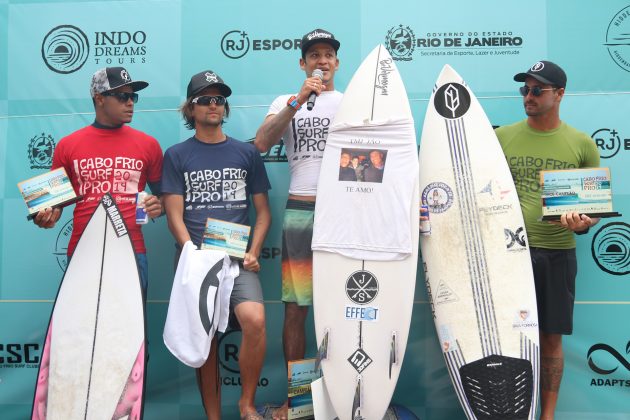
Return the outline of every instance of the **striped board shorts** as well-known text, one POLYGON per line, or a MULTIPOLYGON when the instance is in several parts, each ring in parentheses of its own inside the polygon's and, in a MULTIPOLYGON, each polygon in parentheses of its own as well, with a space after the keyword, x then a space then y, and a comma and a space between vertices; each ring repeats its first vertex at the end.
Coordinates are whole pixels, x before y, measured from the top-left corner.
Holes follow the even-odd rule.
POLYGON ((282 302, 295 302, 300 306, 307 306, 312 305, 312 251, 311 246, 313 227, 315 202, 311 202, 288 199, 283 222, 282 245, 282 302))

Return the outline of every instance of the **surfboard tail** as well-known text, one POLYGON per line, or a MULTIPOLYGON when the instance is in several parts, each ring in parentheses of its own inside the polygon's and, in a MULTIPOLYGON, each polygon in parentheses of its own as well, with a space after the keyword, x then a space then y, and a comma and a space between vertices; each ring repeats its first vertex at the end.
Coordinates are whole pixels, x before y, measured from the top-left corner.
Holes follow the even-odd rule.
POLYGON ((529 416, 533 393, 533 372, 532 365, 529 360, 493 354, 462 366, 459 370, 465 395, 471 408, 477 419, 491 420, 496 419, 527 420, 529 416))
POLYGON ((112 420, 126 419, 131 420, 140 420, 142 417, 142 401, 144 392, 145 364, 146 354, 144 341, 141 346, 124 388, 113 416, 112 420))

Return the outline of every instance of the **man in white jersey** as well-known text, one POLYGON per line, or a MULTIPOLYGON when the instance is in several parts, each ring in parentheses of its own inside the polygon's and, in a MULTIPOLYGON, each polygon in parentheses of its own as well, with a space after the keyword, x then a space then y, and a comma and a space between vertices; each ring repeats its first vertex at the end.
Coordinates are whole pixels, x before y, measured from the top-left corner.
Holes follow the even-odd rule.
MULTIPOLYGON (((274 100, 263 123, 257 132, 254 144, 262 152, 266 152, 283 138, 289 164, 291 177, 288 198, 283 225, 282 262, 282 300, 285 304, 285 314, 283 332, 283 345, 285 361, 303 359, 305 355, 305 322, 309 307, 312 303, 312 255, 311 244, 314 206, 320 167, 330 125, 341 101, 343 95, 334 88, 334 76, 339 66, 337 55, 340 44, 331 32, 321 29, 316 29, 303 36, 301 46, 302 56, 299 61, 300 68, 305 72, 306 78, 296 95, 283 95, 274 100), (316 103, 310 112, 305 105, 313 92, 317 95, 316 103), (323 77, 312 76, 315 69, 321 70, 323 77)), ((287 419, 287 402, 274 413, 273 419, 287 419)))

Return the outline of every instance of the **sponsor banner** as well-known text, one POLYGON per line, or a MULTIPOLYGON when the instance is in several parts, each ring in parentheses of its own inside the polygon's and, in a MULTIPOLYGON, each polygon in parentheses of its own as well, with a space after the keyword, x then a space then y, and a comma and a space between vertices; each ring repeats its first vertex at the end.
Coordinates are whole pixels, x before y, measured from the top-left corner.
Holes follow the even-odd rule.
POLYGON ((574 335, 565 337, 565 370, 562 386, 567 395, 588 395, 588 398, 575 398, 559 399, 557 410, 580 413, 593 412, 600 413, 599 418, 604 413, 630 413, 630 401, 620 396, 626 395, 630 389, 630 337, 625 329, 615 328, 616 322, 611 323, 611 320, 624 319, 629 315, 629 305, 582 304, 578 303, 575 307, 574 316, 574 335), (581 332, 576 336, 577 331, 581 332))
POLYGON ((81 98, 88 97, 90 77, 98 68, 119 66, 127 68, 134 80, 148 80, 150 88, 140 96, 179 96, 179 48, 171 48, 180 45, 179 14, 179 5, 171 2, 156 2, 149 8, 141 1, 111 1, 96 12, 90 3, 60 3, 14 4, 9 6, 10 17, 8 37, 13 40, 9 45, 9 99, 38 99, 66 97, 81 98), (102 15, 116 17, 108 20, 102 15), (25 26, 33 30, 24 31, 25 26), (156 67, 161 72, 153 72, 156 67))
POLYGON ((501 10, 501 19, 493 19, 490 14, 479 16, 478 6, 473 3, 459 3, 455 12, 451 3, 434 3, 428 9, 426 4, 409 0, 396 2, 396 7, 385 11, 377 7, 365 7, 362 25, 365 46, 382 42, 396 61, 409 93, 426 93, 430 91, 443 65, 447 63, 454 67, 478 93, 485 91, 510 91, 514 89, 511 77, 500 79, 486 77, 488 67, 508 75, 523 69, 547 55, 545 0, 534 1, 531 6, 542 11, 536 20, 526 23, 519 16, 522 11, 519 4, 505 4, 495 0, 483 4, 490 10, 501 10), (524 63, 518 67, 513 63, 524 63))

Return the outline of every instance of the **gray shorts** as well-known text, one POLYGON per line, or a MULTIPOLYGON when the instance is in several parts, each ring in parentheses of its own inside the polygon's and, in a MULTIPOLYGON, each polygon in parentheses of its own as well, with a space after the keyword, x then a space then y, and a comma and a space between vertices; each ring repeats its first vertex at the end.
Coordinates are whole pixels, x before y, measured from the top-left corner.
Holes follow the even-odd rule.
POLYGON ((539 328, 543 333, 571 335, 573 328, 573 315, 575 296, 575 281, 577 273, 577 265, 575 249, 548 249, 531 247, 530 251, 535 283, 539 323, 539 328))

